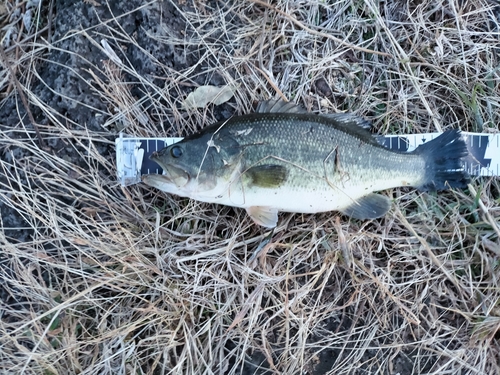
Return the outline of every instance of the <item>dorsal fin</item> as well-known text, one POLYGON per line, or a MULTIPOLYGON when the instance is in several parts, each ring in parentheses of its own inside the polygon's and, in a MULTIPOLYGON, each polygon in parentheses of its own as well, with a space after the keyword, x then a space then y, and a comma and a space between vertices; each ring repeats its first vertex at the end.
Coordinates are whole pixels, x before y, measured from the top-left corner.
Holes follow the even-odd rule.
POLYGON ((372 127, 371 122, 363 118, 358 116, 351 113, 334 113, 332 114, 320 114, 320 116, 326 117, 335 121, 338 123, 342 123, 348 126, 358 126, 369 131, 372 127))
POLYGON ((368 143, 379 146, 382 146, 381 142, 374 137, 370 130, 372 126, 371 123, 363 118, 351 113, 339 113, 335 114, 322 114, 318 116, 328 119, 333 122, 338 126, 343 128, 346 132, 350 134, 358 137, 368 143))
MULTIPOLYGON (((286 102, 281 99, 273 99, 259 102, 255 113, 291 113, 308 114, 307 110, 292 102, 286 102)), ((318 114, 322 116, 343 124, 350 125, 355 125, 365 129, 371 129, 372 125, 369 121, 350 113, 336 113, 332 114, 318 114)))
POLYGON ((379 141, 377 141, 369 131, 372 127, 371 123, 363 118, 351 113, 315 114, 311 114, 301 107, 292 102, 286 102, 281 99, 271 99, 259 103, 256 110, 257 113, 282 113, 309 114, 312 116, 319 116, 325 118, 346 129, 349 133, 357 136, 369 143, 376 145, 381 145, 379 141))
POLYGON ((258 104, 256 111, 258 113, 300 113, 307 114, 308 112, 304 109, 292 102, 286 102, 281 99, 276 100, 272 99, 270 100, 263 101, 258 104))

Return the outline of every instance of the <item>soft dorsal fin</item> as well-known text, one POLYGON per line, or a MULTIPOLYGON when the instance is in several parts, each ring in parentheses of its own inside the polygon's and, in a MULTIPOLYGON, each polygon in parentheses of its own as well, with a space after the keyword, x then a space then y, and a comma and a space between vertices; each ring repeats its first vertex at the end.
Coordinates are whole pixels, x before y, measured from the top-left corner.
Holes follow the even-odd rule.
POLYGON ((358 126, 369 131, 372 127, 371 122, 363 118, 358 116, 351 113, 334 113, 332 114, 320 114, 320 116, 328 118, 335 121, 339 123, 345 124, 347 126, 358 126))
POLYGON ((300 113, 305 114, 309 113, 306 110, 292 102, 286 102, 281 99, 276 100, 272 99, 270 100, 263 101, 258 104, 256 111, 258 113, 300 113))
MULTIPOLYGON (((280 99, 275 100, 271 99, 259 103, 256 110, 257 113, 289 113, 308 114, 307 110, 292 102, 285 102, 284 100, 280 99)), ((349 113, 336 113, 332 114, 321 114, 317 115, 336 121, 335 122, 349 126, 357 126, 369 130, 372 126, 370 122, 359 116, 349 113)))
POLYGON ((382 146, 380 142, 376 139, 370 131, 371 127, 371 123, 363 118, 353 114, 349 113, 340 113, 336 114, 324 114, 318 115, 329 120, 345 130, 346 132, 359 138, 372 145, 382 146))

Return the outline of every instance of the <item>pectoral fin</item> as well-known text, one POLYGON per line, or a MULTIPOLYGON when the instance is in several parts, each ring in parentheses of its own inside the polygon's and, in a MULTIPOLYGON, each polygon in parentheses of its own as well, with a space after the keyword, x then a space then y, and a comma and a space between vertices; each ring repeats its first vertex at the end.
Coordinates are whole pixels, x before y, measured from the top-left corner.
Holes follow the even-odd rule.
POLYGON ((278 187, 286 180, 288 172, 285 166, 277 165, 260 165, 253 167, 249 168, 244 174, 249 179, 248 181, 250 185, 266 188, 273 188, 278 187))
POLYGON ((268 228, 272 228, 276 227, 278 218, 278 210, 275 208, 264 206, 253 206, 246 209, 246 210, 249 215, 254 221, 256 223, 260 225, 268 228))
POLYGON ((387 213, 391 206, 391 201, 385 196, 378 194, 374 194, 372 193, 361 198, 352 203, 349 207, 339 210, 344 214, 353 218, 362 220, 378 218, 383 216, 387 213))

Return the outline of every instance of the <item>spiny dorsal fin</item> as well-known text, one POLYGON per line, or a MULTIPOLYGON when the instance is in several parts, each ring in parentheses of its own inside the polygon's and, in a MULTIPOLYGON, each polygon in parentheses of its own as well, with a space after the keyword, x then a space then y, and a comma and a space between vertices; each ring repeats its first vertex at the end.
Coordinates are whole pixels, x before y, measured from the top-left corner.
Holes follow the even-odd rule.
POLYGON ((300 113, 307 114, 308 112, 304 109, 292 102, 286 102, 281 99, 276 100, 272 99, 271 100, 263 101, 258 104, 256 111, 258 113, 300 113))

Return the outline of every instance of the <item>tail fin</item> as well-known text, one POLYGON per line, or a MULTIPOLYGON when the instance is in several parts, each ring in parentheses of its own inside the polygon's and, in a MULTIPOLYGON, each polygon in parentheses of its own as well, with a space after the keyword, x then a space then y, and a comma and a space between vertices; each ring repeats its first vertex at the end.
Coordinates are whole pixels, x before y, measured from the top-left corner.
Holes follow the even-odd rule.
POLYGON ((458 130, 455 129, 446 131, 436 138, 418 147, 413 153, 423 156, 426 162, 426 176, 425 181, 422 185, 417 187, 420 190, 427 191, 444 190, 453 187, 464 188, 470 180, 469 176, 465 170, 461 159, 468 154, 467 147, 458 130))

